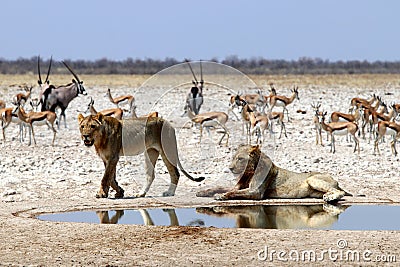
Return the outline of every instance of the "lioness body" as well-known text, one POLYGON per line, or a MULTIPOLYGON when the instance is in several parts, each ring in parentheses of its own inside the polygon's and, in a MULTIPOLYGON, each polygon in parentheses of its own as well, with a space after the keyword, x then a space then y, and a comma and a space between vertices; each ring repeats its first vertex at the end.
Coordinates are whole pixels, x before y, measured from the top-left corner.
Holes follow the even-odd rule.
POLYGON ((208 196, 214 192, 219 192, 214 197, 219 200, 238 199, 249 199, 258 200, 272 198, 304 198, 308 197, 315 198, 322 198, 327 202, 336 200, 342 198, 346 193, 339 187, 337 182, 330 175, 315 172, 305 173, 299 173, 286 170, 276 166, 267 155, 261 152, 258 146, 244 145, 239 147, 229 168, 235 174, 239 176, 238 182, 234 188, 224 193, 221 193, 222 189, 220 188, 215 191, 212 189, 197 193, 198 196, 208 196))
POLYGON ((104 163, 105 167, 105 172, 101 184, 100 190, 95 197, 107 197, 110 185, 116 192, 115 197, 123 197, 125 191, 116 183, 116 166, 120 156, 134 156, 145 152, 146 184, 136 196, 141 197, 145 196, 149 189, 154 179, 154 166, 160 154, 169 172, 171 179, 171 183, 169 189, 162 195, 167 196, 174 195, 179 178, 179 172, 177 166, 189 178, 195 181, 203 181, 203 177, 197 178, 193 178, 183 169, 179 160, 175 132, 174 128, 166 121, 158 117, 121 120, 99 114, 85 117, 79 113, 78 119, 80 126, 81 136, 86 146, 90 146, 94 145, 97 153, 104 163))

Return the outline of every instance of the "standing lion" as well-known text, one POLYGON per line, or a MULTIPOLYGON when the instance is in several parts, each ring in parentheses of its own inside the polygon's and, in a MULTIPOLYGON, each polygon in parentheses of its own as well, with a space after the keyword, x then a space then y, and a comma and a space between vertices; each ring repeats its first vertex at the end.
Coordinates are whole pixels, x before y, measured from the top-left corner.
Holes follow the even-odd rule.
POLYGON ((171 124, 163 119, 158 117, 144 117, 132 119, 120 120, 110 117, 98 114, 85 117, 81 114, 78 115, 81 137, 85 145, 89 147, 94 145, 97 153, 104 163, 105 167, 105 172, 102 179, 100 189, 96 196, 98 198, 107 198, 110 186, 116 191, 115 198, 122 198, 124 195, 124 191, 118 184, 116 180, 116 167, 120 156, 132 156, 144 153, 145 155, 146 183, 140 192, 135 195, 137 197, 144 197, 148 191, 154 179, 154 169, 157 160, 160 154, 170 174, 171 182, 169 188, 163 195, 166 196, 174 196, 180 175, 177 167, 190 179, 197 182, 204 180, 204 177, 194 178, 185 171, 182 166, 178 156, 176 136, 175 131, 171 124))

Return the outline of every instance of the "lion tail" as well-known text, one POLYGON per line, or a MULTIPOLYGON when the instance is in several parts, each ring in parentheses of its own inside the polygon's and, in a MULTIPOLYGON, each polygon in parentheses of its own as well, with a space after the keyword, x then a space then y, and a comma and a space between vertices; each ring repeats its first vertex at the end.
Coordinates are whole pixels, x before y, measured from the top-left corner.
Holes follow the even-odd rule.
POLYGON ((188 173, 184 170, 183 166, 182 166, 180 161, 178 161, 178 166, 179 168, 185 176, 191 180, 196 182, 200 182, 204 180, 205 178, 206 177, 201 177, 203 176, 195 178, 193 177, 188 173))

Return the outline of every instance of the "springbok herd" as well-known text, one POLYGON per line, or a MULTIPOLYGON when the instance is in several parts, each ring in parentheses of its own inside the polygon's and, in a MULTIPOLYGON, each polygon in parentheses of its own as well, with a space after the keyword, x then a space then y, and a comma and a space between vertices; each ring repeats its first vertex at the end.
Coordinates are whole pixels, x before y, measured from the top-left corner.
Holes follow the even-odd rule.
MULTIPOLYGON (((225 137, 225 145, 228 145, 230 134, 227 124, 229 114, 233 114, 242 121, 242 134, 245 135, 248 143, 256 143, 262 145, 267 139, 275 136, 274 125, 279 126, 279 139, 283 135, 288 139, 286 124, 292 122, 289 114, 290 104, 298 100, 300 104, 301 89, 294 85, 290 95, 281 95, 272 83, 269 84, 269 94, 265 95, 259 90, 252 94, 239 94, 231 95, 224 100, 228 108, 223 111, 200 112, 203 101, 203 88, 206 84, 201 76, 201 81, 195 81, 186 96, 186 102, 181 104, 189 118, 200 130, 199 142, 201 142, 203 129, 205 129, 210 133, 211 128, 222 128, 223 135, 218 142, 219 146, 225 137)), ((321 98, 310 106, 313 114, 307 116, 309 120, 315 127, 315 145, 324 145, 323 132, 326 132, 326 139, 332 153, 336 151, 335 135, 344 135, 354 141, 354 152, 360 153, 360 138, 373 144, 373 154, 380 154, 379 144, 383 142, 386 135, 390 136, 390 144, 393 155, 397 155, 396 143, 400 135, 400 122, 398 124, 400 104, 395 103, 395 99, 391 99, 391 103, 385 101, 376 93, 366 99, 355 96, 346 103, 342 104, 341 109, 349 109, 347 113, 335 111, 329 114, 320 107, 325 105, 321 98)), ((56 128, 60 129, 61 120, 65 120, 63 125, 67 128, 65 112, 70 102, 79 95, 87 95, 83 83, 71 68, 64 61, 63 63, 73 76, 72 82, 66 85, 56 86, 50 83, 49 78, 51 66, 51 60, 46 78, 43 82, 40 72, 40 59, 38 59, 38 83, 40 92, 38 96, 32 96, 32 86, 22 85, 18 88, 25 91, 16 93, 11 99, 0 99, 0 113, 3 145, 6 141, 6 129, 13 123, 19 127, 18 139, 23 143, 27 130, 29 134, 29 145, 31 145, 31 138, 36 145, 34 127, 46 124, 53 133, 52 145, 54 145, 57 132, 56 128)), ((109 88, 104 96, 116 107, 97 111, 95 107, 95 100, 91 96, 87 107, 82 107, 82 111, 86 108, 86 113, 95 114, 99 112, 107 116, 112 116, 118 119, 133 119, 137 117, 135 97, 129 94, 118 96, 113 96, 109 88)), ((159 116, 158 112, 153 112, 146 116, 159 116)), ((303 110, 297 110, 298 113, 307 113, 303 110)))

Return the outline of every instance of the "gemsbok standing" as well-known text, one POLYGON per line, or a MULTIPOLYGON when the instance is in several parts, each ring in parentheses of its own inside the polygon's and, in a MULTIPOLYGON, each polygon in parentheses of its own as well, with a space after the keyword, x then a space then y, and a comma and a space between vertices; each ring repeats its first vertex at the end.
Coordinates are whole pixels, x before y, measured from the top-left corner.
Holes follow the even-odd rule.
POLYGON ((194 78, 194 80, 192 80, 193 85, 190 90, 187 94, 186 99, 186 106, 189 106, 191 110, 195 113, 195 115, 199 114, 201 106, 202 106, 203 102, 203 88, 204 84, 201 60, 200 63, 200 67, 201 79, 199 82, 188 60, 185 60, 187 63, 194 78))
POLYGON ((65 112, 70 102, 76 97, 80 94, 87 95, 87 93, 83 85, 83 82, 79 78, 66 63, 67 62, 61 61, 76 79, 72 79, 72 83, 66 85, 55 87, 51 86, 45 90, 43 94, 42 111, 48 110, 54 112, 56 111, 56 108, 60 108, 61 110, 58 127, 60 127, 61 119, 65 120, 64 121, 65 128, 67 128, 65 112))

